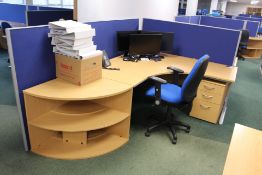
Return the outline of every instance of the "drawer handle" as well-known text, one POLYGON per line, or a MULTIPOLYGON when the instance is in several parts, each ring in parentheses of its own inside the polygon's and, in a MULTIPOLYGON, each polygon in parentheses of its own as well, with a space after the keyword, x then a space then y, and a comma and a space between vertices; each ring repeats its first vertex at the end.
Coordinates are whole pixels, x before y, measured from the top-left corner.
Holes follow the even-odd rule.
POLYGON ((210 96, 203 94, 201 95, 206 99, 212 99, 213 97, 214 96, 210 96))
POLYGON ((200 107, 204 109, 210 109, 212 107, 208 106, 207 106, 200 104, 200 107))
POLYGON ((209 86, 205 85, 204 85, 204 87, 208 90, 214 90, 216 88, 212 87, 209 86))

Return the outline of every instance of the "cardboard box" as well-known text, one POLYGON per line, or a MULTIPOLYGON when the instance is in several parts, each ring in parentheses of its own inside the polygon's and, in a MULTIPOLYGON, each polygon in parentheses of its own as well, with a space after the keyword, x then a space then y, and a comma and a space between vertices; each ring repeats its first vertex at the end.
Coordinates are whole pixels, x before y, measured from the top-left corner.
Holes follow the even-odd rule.
POLYGON ((56 77, 67 81, 77 85, 84 85, 101 78, 102 76, 102 51, 101 54, 88 58, 83 59, 81 60, 63 55, 57 54, 55 55, 56 63, 56 77))

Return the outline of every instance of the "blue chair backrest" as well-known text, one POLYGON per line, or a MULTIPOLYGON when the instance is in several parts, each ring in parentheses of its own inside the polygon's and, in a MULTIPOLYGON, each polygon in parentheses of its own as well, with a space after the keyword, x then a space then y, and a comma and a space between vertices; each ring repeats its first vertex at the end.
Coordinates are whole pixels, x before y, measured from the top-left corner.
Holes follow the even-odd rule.
POLYGON ((6 35, 5 30, 5 29, 9 28, 13 28, 12 27, 9 23, 5 22, 2 22, 1 25, 2 31, 3 29, 3 34, 6 35))
POLYGON ((207 68, 208 63, 209 55, 204 55, 196 62, 193 68, 183 83, 182 88, 182 97, 184 102, 191 102, 195 98, 197 94, 197 90, 200 83, 203 78, 207 68))

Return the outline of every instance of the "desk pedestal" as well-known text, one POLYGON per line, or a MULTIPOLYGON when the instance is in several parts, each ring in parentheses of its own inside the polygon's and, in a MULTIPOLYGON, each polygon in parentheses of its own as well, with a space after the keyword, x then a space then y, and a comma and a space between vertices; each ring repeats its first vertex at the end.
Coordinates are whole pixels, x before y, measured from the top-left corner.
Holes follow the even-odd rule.
POLYGON ((213 123, 217 123, 221 115, 223 110, 222 110, 225 104, 225 100, 228 93, 229 85, 229 83, 225 83, 212 80, 202 80, 200 84, 198 89, 197 96, 194 100, 192 109, 190 115, 197 118, 213 123))

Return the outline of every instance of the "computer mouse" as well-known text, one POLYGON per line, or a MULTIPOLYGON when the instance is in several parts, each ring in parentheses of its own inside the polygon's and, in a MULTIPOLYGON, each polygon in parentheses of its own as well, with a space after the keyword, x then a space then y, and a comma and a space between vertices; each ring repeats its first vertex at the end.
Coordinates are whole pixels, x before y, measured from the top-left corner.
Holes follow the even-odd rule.
POLYGON ((155 55, 152 57, 156 58, 160 58, 161 59, 165 57, 161 55, 156 54, 158 55, 155 55))
POLYGON ((129 61, 129 58, 124 57, 123 60, 124 61, 129 61))

